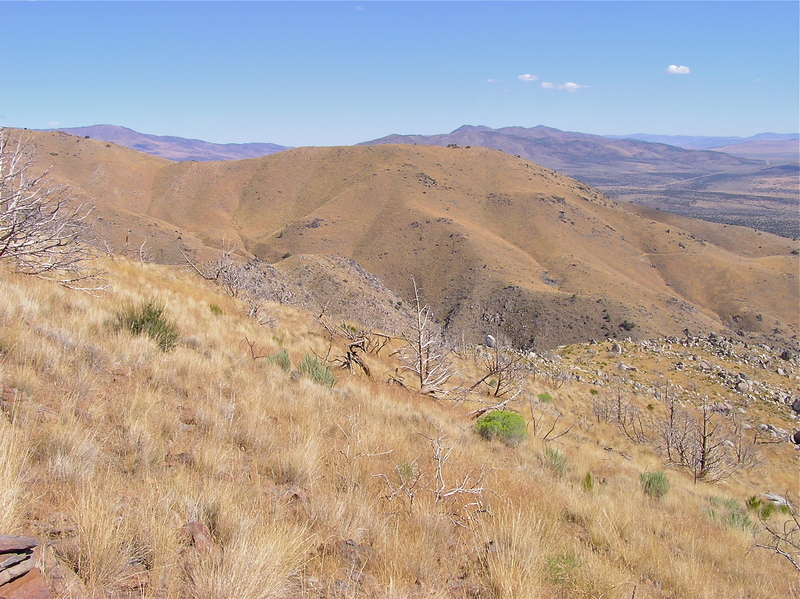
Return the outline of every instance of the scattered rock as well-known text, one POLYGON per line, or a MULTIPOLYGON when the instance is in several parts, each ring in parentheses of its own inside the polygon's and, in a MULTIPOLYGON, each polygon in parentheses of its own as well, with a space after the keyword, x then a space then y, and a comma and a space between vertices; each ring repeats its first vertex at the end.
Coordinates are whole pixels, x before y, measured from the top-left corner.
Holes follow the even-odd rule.
POLYGON ((792 404, 792 410, 796 413, 800 414, 800 397, 796 398, 792 404))
POLYGON ((797 430, 792 436, 792 440, 796 445, 800 445, 800 430, 797 430))
POLYGON ((711 406, 711 411, 716 413, 725 414, 729 414, 733 412, 733 407, 730 403, 726 402, 720 402, 711 406))
POLYGON ((735 384, 734 389, 738 392, 743 393, 747 393, 751 392, 752 388, 750 382, 745 380, 741 380, 735 384))
POLYGON ((351 565, 355 568, 362 567, 375 551, 367 545, 358 543, 351 539, 339 542, 336 547, 336 552, 351 565))

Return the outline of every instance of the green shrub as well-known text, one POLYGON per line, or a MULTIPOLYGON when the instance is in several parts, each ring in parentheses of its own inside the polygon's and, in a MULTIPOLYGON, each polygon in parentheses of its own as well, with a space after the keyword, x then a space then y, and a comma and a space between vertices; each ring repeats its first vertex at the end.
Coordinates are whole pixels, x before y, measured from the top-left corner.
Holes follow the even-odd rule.
POLYGON ((335 382, 335 378, 330 367, 321 362, 317 357, 310 354, 306 354, 301 362, 299 370, 302 375, 323 386, 332 387, 335 382))
POLYGON ((541 393, 536 397, 542 402, 548 403, 553 401, 553 397, 548 393, 541 393))
POLYGON ((279 366, 283 371, 287 372, 291 370, 291 361, 290 357, 288 353, 284 348, 270 355, 267 359, 267 362, 279 366))
POLYGON ((670 488, 669 482, 664 471, 656 471, 654 472, 643 472, 640 476, 640 481, 644 493, 652 497, 659 499, 667 494, 670 488))
POLYGON ((618 326, 626 331, 632 331, 636 326, 636 324, 632 322, 626 320, 622 320, 624 321, 618 326))
POLYGON ((593 490, 594 484, 593 478, 591 472, 587 472, 587 473, 582 482, 582 487, 584 491, 589 492, 593 490))
POLYGON ((164 351, 168 351, 177 345, 179 335, 176 324, 166 317, 164 306, 151 300, 143 303, 137 307, 131 306, 117 314, 116 329, 127 329, 132 335, 145 335, 151 338, 164 351))
POLYGON ((517 413, 505 411, 495 411, 478 419, 474 427, 475 432, 486 440, 498 439, 510 446, 518 443, 525 439, 528 435, 523 417, 517 413))
POLYGON ((217 315, 222 315, 223 311, 218 305, 214 304, 209 304, 209 308, 212 314, 217 315))
POLYGON ((566 462, 566 456, 557 449, 550 447, 545 447, 543 452, 545 464, 554 471, 558 476, 565 476, 569 469, 566 462))
POLYGON ((744 506, 735 499, 729 498, 714 497, 710 499, 710 507, 706 508, 705 512, 708 517, 721 523, 728 528, 738 528, 746 531, 752 528, 753 524, 744 506))

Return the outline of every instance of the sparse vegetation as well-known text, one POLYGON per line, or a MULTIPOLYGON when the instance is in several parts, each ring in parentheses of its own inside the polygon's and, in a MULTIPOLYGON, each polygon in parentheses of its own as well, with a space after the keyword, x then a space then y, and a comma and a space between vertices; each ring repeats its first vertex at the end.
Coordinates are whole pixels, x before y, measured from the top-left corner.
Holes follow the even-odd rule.
POLYGON ((550 446, 545 446, 543 452, 543 456, 546 466, 553 470, 558 476, 565 476, 568 471, 567 460, 565 455, 560 451, 550 446))
POLYGON ((267 362, 275 365, 282 369, 285 372, 289 372, 291 369, 291 359, 286 349, 282 349, 270 355, 267 359, 267 362))
MULTIPOLYGON (((324 372, 327 363, 316 356, 344 354, 357 325, 330 339, 316 317, 270 302, 280 324, 268 329, 231 313, 247 314, 245 302, 178 270, 119 259, 106 265, 117 293, 92 298, 40 280, 0 271, 0 333, 5 349, 0 359, 0 477, 15 484, 0 484, 1 532, 40 536, 58 563, 75 571, 84 595, 54 588, 54 596, 163 599, 190 597, 374 597, 416 595, 422 586, 443 597, 607 596, 638 597, 790 596, 795 567, 783 555, 797 556, 793 535, 773 537, 764 527, 755 541, 726 506, 706 499, 716 487, 683 468, 671 469, 667 499, 653 502, 643 490, 638 474, 670 463, 654 426, 666 415, 668 403, 653 394, 648 367, 673 358, 667 343, 651 352, 646 343, 626 352, 640 387, 614 388, 617 363, 585 362, 585 347, 574 346, 564 359, 523 355, 522 393, 507 404, 509 413, 531 407, 537 432, 524 444, 487 443, 470 429, 474 409, 511 398, 453 392, 462 381, 475 382, 485 373, 469 351, 448 356, 460 371, 437 400, 386 381, 402 363, 395 353, 403 341, 389 338, 385 351, 365 353, 374 376, 340 375, 334 387, 311 385, 266 364, 304 355, 324 372), (108 323, 121 321, 120 304, 140 308, 150 302, 180 316, 181 343, 168 352, 156 351, 148 335, 117 334, 108 323), (607 422, 591 417, 591 401, 601 397, 615 401, 620 390, 624 406, 641 408, 654 437, 640 443, 629 438, 611 416, 607 422), (546 372, 570 372, 571 364, 592 372, 592 380, 565 379, 552 403, 538 395, 553 394, 546 372), (208 529, 207 542, 184 529, 191 521, 208 529), (213 315, 209 305, 225 306, 225 315, 213 315)), ((727 477, 725 491, 740 512, 754 488, 780 488, 792 484, 786 469, 763 468, 727 477)), ((714 390, 725 391, 714 376, 696 392, 681 378, 693 373, 665 369, 664 377, 683 384, 683 408, 714 390)), ((785 442, 759 445, 767 464, 793 457, 794 449, 785 442)), ((793 516, 776 509, 765 524, 780 535, 793 516)), ((758 423, 758 401, 751 399, 745 416, 758 423)), ((764 369, 764 377, 791 380, 764 369)))
POLYGON ((310 354, 306 354, 300 364, 299 369, 300 373, 314 382, 320 385, 328 387, 332 387, 335 382, 335 378, 330 367, 325 365, 318 357, 310 354))
POLYGON ((745 506, 735 499, 728 497, 712 497, 709 501, 710 506, 706 508, 706 512, 709 518, 719 522, 725 526, 731 528, 735 528, 747 531, 752 529, 753 523, 748 514, 745 506))

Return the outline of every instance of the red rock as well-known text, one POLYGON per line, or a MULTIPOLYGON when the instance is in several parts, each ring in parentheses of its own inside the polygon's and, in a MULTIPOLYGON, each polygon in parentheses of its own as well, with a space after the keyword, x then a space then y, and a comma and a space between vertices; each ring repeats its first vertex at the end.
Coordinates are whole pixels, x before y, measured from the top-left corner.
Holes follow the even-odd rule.
POLYGON ((183 530, 187 531, 191 536, 194 547, 199 551, 204 552, 214 550, 214 543, 213 538, 207 526, 203 523, 199 521, 192 521, 183 527, 183 530))
POLYGON ((53 599, 49 589, 40 572, 37 568, 33 568, 24 575, 4 585, 0 586, 0 599, 53 599))
POLYGON ((0 553, 23 551, 36 547, 39 543, 39 542, 36 538, 19 536, 0 535, 0 553))

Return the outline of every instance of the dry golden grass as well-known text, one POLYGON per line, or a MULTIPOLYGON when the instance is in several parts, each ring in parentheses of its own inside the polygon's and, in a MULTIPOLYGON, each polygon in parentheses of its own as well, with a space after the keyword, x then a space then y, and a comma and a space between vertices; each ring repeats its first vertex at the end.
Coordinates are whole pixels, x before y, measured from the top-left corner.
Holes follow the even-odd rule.
MULTIPOLYGON (((228 597, 232 598, 331 597, 632 598, 705 597, 798 597, 797 577, 784 559, 753 547, 753 533, 712 516, 711 497, 731 497, 740 504, 757 492, 782 489, 788 480, 778 461, 796 459, 789 446, 764 451, 768 467, 736 475, 723 485, 696 484, 680 469, 668 469, 671 491, 660 501, 643 494, 639 473, 666 467, 652 446, 634 443, 613 425, 595 420, 588 386, 575 383, 553 386, 544 375, 526 380, 525 400, 513 404, 531 424, 530 400, 546 391, 572 431, 556 440, 544 440, 542 430, 517 446, 485 442, 472 432, 469 411, 492 400, 476 395, 462 403, 435 400, 384 382, 397 365, 387 352, 369 358, 374 380, 337 371, 335 387, 327 388, 295 373, 305 353, 328 351, 327 337, 311 316, 282 306, 271 306, 279 324, 269 329, 243 317, 244 308, 194 276, 168 268, 119 260, 106 264, 114 290, 97 298, 3 271, 0 289, 0 481, 0 532, 38 535, 82 579, 85 597, 228 597), (113 326, 118 311, 146 300, 160 301, 181 332, 178 346, 165 353, 148 337, 135 337, 113 326), (197 519, 210 529, 214 548, 195 547, 181 527, 197 519), (247 337, 263 357, 285 348, 293 361, 290 373, 249 352, 247 337), (563 469, 553 465, 553 448, 564 457, 563 469), (595 482, 590 490, 583 483, 588 472, 595 482)), ((480 378, 480 362, 467 350, 457 359, 464 381, 480 378)))

